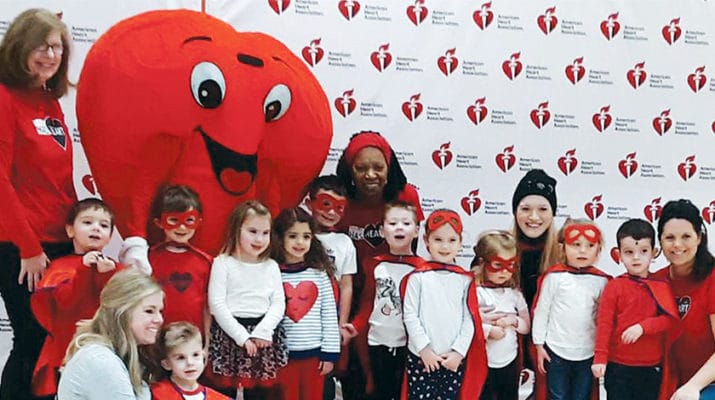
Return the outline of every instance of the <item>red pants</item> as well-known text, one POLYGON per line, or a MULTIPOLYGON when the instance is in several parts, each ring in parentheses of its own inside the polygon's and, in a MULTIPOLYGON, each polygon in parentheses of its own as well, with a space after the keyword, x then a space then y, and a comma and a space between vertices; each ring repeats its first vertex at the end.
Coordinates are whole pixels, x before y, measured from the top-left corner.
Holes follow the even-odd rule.
POLYGON ((278 375, 277 379, 281 389, 284 400, 309 400, 322 399, 323 395, 324 377, 320 375, 319 365, 320 361, 318 357, 297 360, 290 359, 287 365, 278 371, 278 375))

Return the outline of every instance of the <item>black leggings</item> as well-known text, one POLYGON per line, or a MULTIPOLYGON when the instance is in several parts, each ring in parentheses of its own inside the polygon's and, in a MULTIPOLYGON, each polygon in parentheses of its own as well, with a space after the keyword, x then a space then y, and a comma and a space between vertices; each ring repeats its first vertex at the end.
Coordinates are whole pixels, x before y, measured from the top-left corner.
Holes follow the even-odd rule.
POLYGON ((520 371, 518 367, 518 356, 509 364, 501 368, 489 368, 487 379, 484 385, 480 396, 480 400, 518 400, 518 393, 520 378, 520 371))
POLYGON ((369 350, 370 366, 373 376, 375 388, 373 395, 374 400, 399 400, 405 371, 406 356, 408 351, 406 346, 392 348, 381 346, 369 346, 369 350))

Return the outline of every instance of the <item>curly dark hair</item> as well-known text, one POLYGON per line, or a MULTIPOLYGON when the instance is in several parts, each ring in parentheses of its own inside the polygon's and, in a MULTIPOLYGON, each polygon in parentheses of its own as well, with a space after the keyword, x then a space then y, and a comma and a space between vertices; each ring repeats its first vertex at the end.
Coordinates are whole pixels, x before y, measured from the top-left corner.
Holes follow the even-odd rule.
POLYGON ((283 209, 274 220, 271 235, 271 257, 280 264, 284 264, 286 260, 284 245, 284 239, 285 235, 292 226, 297 223, 308 223, 312 234, 310 247, 304 258, 305 264, 309 267, 324 271, 328 274, 329 277, 333 277, 336 270, 335 266, 328 256, 325 248, 320 240, 315 235, 319 230, 317 224, 311 215, 306 211, 299 207, 283 209))

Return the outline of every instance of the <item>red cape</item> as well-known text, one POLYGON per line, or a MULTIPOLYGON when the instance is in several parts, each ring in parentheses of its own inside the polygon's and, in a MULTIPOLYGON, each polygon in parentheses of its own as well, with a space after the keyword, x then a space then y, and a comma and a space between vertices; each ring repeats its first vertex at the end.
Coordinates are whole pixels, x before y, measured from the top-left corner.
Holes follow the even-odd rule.
MULTIPOLYGON (((402 281, 400 287, 401 297, 404 299, 405 292, 408 280, 414 274, 428 271, 441 270, 445 270, 467 276, 472 278, 468 291, 467 305, 473 320, 474 326, 474 336, 472 340, 471 345, 465 357, 465 368, 459 398, 466 400, 477 399, 481 393, 482 388, 487 376, 488 368, 486 350, 486 342, 483 331, 481 318, 479 312, 479 307, 476 290, 476 285, 471 272, 465 270, 460 266, 430 261, 423 264, 405 276, 402 281)), ((407 385, 403 383, 402 396, 403 400, 407 398, 407 385)))
MULTIPOLYGON (((531 312, 532 318, 539 298, 541 286, 546 276, 550 273, 563 273, 586 274, 594 275, 603 277, 607 279, 612 279, 610 275, 597 268, 592 266, 580 269, 561 264, 555 264, 549 268, 539 276, 537 283, 537 290, 534 299, 531 312)), ((546 378, 546 375, 542 374, 537 370, 533 372, 535 375, 534 392, 534 400, 549 400, 546 378)), ((598 381, 595 377, 592 385, 591 400, 599 400, 599 385, 598 381)), ((535 345, 531 342, 530 355, 534 361, 534 368, 537 369, 537 358, 535 345)))
MULTIPOLYGON (((183 400, 184 398, 179 390, 172 381, 167 379, 155 383, 151 385, 152 400, 183 400)), ((203 392, 206 400, 229 400, 229 397, 219 393, 208 387, 202 385, 203 392)))

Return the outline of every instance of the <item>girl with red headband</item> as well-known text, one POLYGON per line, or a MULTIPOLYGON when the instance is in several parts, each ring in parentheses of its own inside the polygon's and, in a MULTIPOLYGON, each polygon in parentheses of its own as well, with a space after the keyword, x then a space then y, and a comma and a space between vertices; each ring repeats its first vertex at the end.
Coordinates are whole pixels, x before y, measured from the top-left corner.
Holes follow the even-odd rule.
POLYGON ((528 307, 522 293, 519 288, 516 238, 507 231, 496 230, 483 233, 474 247, 475 257, 471 263, 477 284, 477 294, 480 301, 480 308, 485 316, 482 326, 487 339, 486 346, 489 370, 487 380, 480 396, 481 400, 517 400, 520 376, 521 358, 518 333, 522 335, 529 333, 530 323, 528 307))
POLYGON ((403 316, 408 338, 407 368, 407 399, 421 399, 427 396, 444 399, 475 399, 479 394, 487 374, 485 342, 481 322, 473 275, 453 262, 461 249, 462 237, 462 223, 458 214, 451 210, 441 209, 433 212, 427 220, 424 237, 431 260, 407 275, 402 281, 401 290, 403 297, 403 316))
POLYGON ((583 219, 568 219, 559 233, 559 241, 563 247, 565 263, 553 265, 539 278, 537 293, 534 302, 534 317, 532 331, 532 339, 537 351, 537 367, 540 373, 546 373, 548 390, 550 400, 585 400, 589 398, 593 384, 591 369, 594 353, 596 322, 596 308, 601 294, 610 276, 595 267, 603 245, 603 239, 600 231, 591 221, 583 219))

